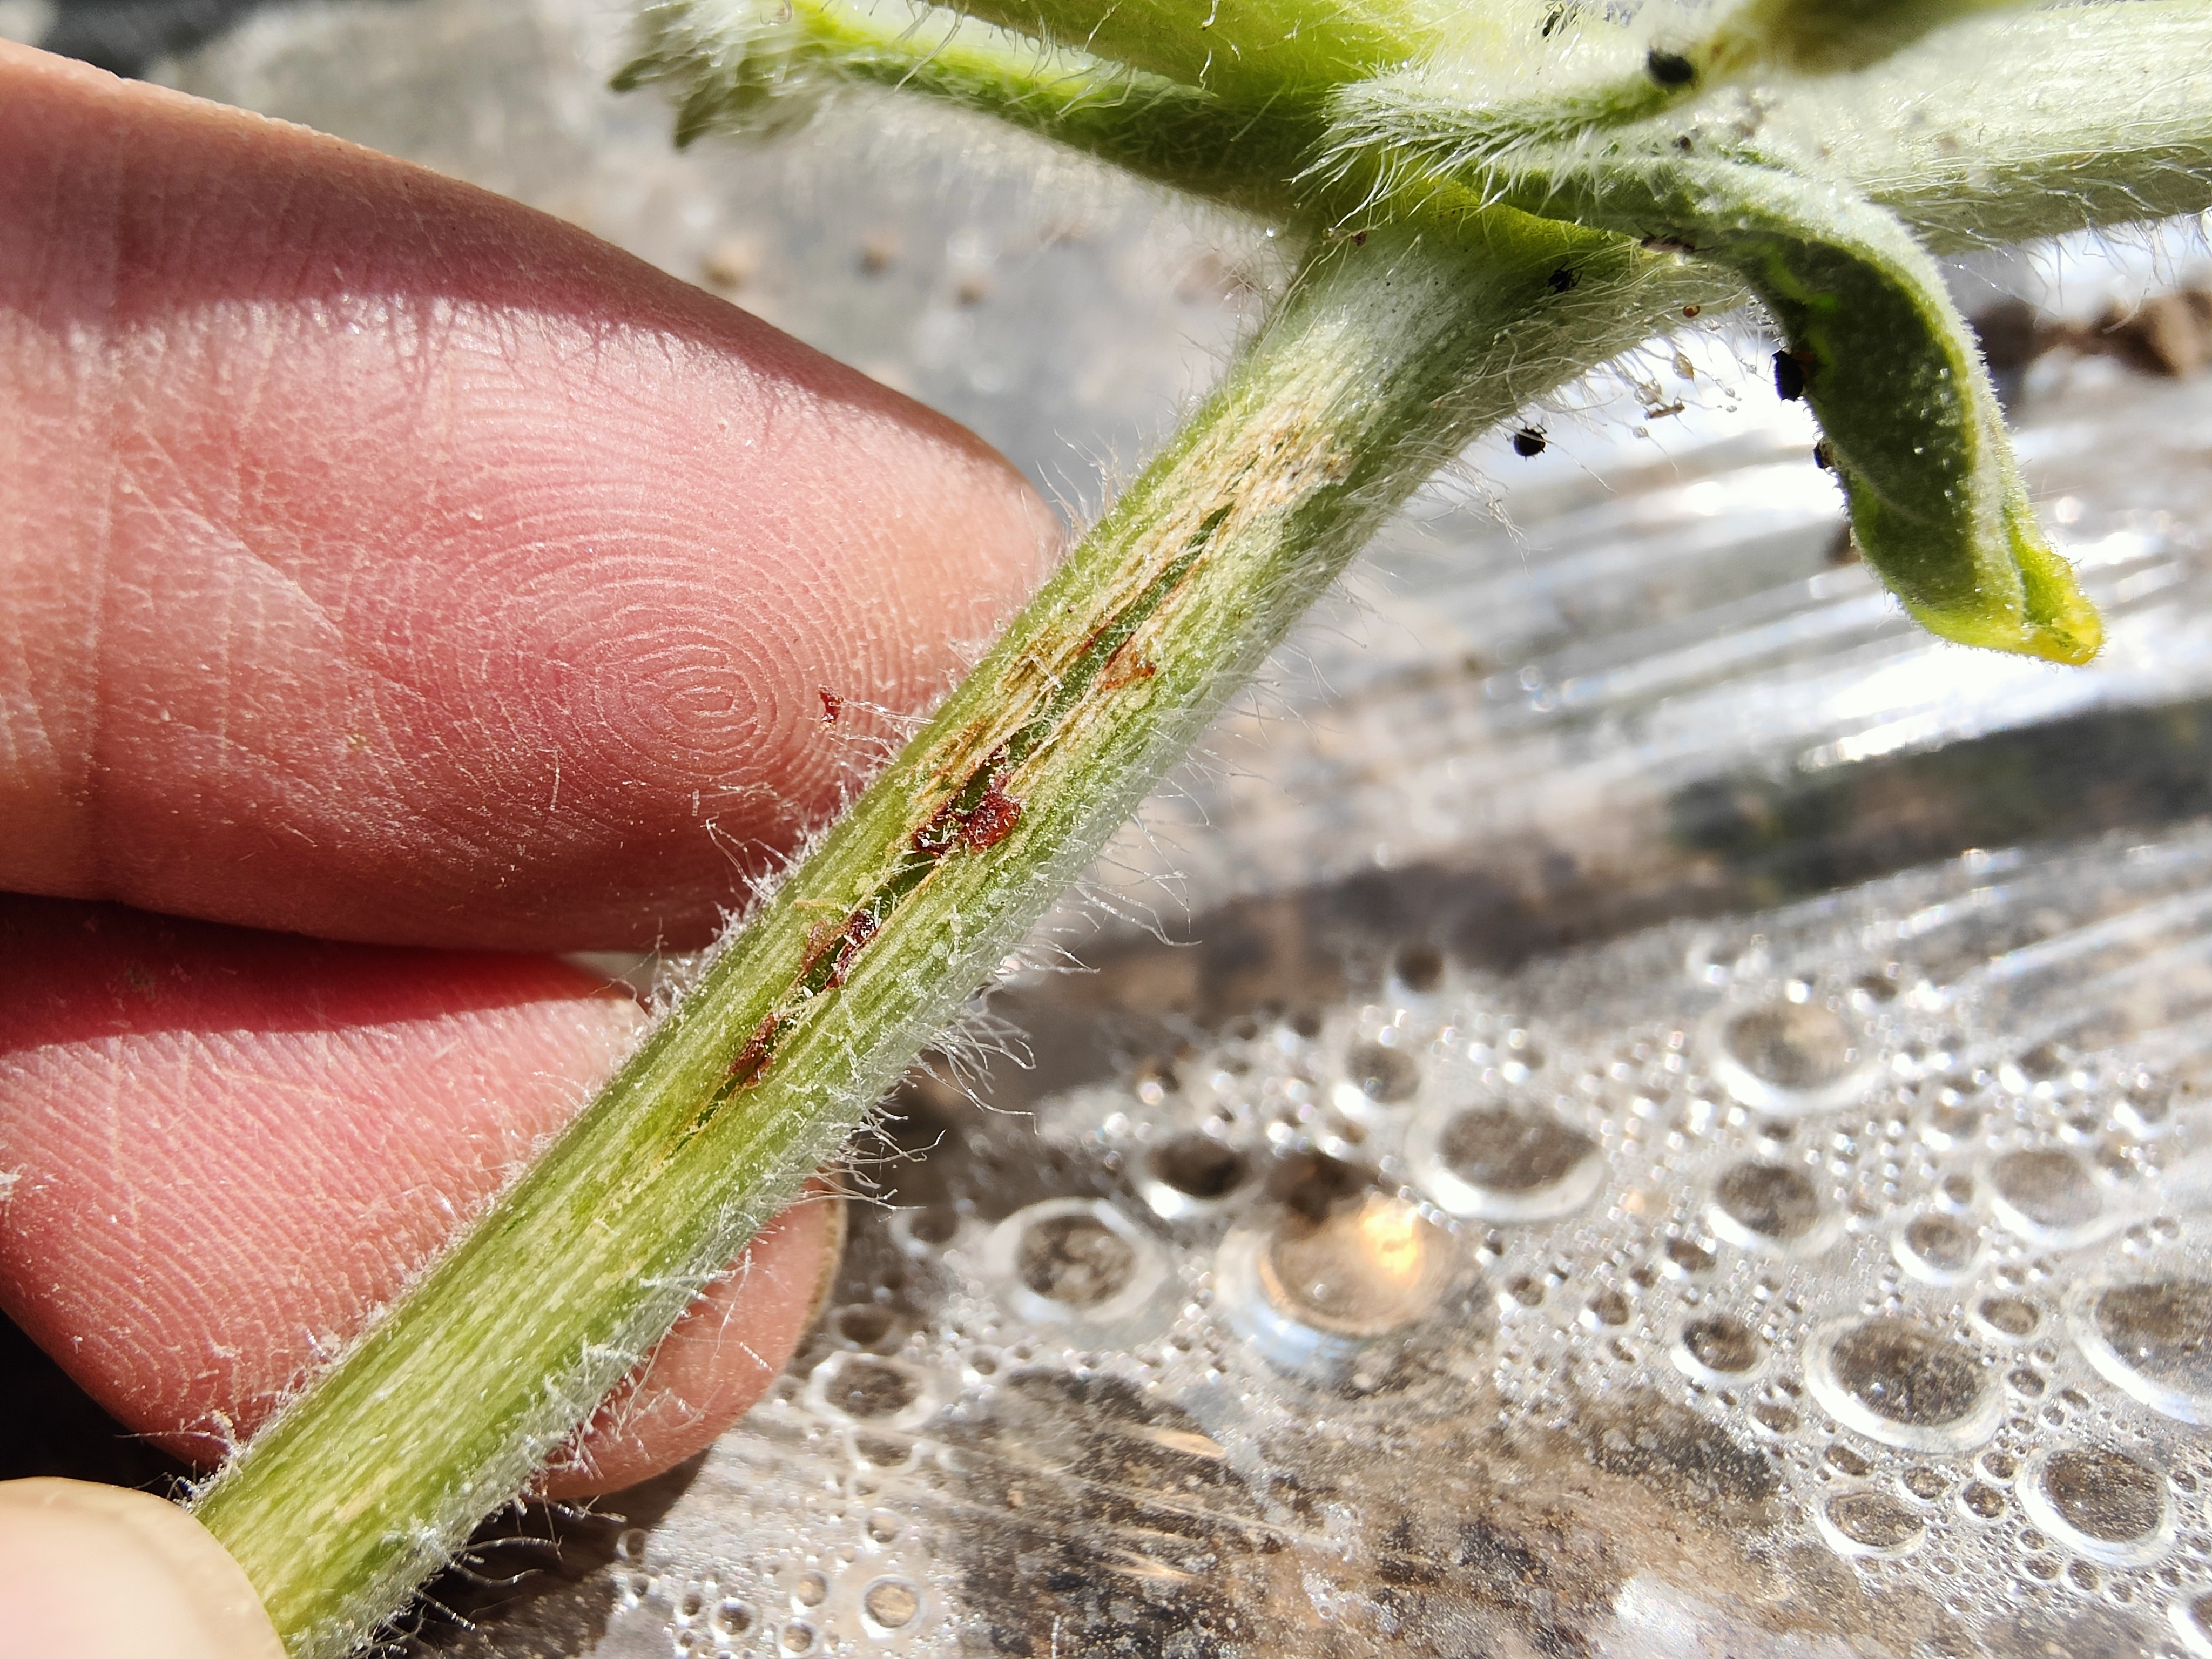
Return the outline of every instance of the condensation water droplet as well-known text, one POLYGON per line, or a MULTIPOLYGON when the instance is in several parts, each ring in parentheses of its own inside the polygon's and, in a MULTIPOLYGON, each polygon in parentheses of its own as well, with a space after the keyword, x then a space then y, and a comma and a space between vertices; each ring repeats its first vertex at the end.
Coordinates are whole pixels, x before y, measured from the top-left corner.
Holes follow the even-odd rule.
POLYGON ((799 1606, 810 1608, 817 1607, 827 1598, 829 1589, 827 1579, 821 1572, 810 1571, 800 1575, 795 1583, 793 1591, 793 1601, 799 1606))
POLYGON ((1762 1401, 1753 1406, 1751 1414, 1756 1425, 1766 1431, 1777 1436, 1785 1436, 1795 1432, 1802 1422, 1797 1413, 1788 1407, 1774 1401, 1762 1401))
POLYGON ((1418 1123, 1408 1141, 1408 1158, 1416 1182, 1446 1212, 1456 1216, 1506 1221, 1548 1219, 1571 1213, 1589 1201, 1604 1181, 1606 1168, 1595 1141, 1543 1110, 1515 1107, 1467 1109, 1418 1123))
POLYGON ((1961 1510, 1981 1520, 1993 1520, 2003 1515, 2008 1506, 2005 1495, 1998 1487, 1984 1481, 1970 1481, 1960 1492, 1959 1500, 1961 1510))
POLYGON ((1923 1465, 1917 1465, 1905 1470, 1899 1479, 1899 1484, 1910 1496, 1924 1503, 1932 1503, 1942 1498, 1949 1486, 1948 1480, 1941 1471, 1923 1465))
POLYGON ((1126 1285, 1135 1264, 1136 1250, 1127 1239, 1091 1214, 1056 1215, 1033 1222, 1023 1233, 1016 1267, 1022 1282, 1036 1293, 1056 1302, 1086 1307, 1103 1302, 1126 1285))
POLYGON ((1955 1450, 1980 1444, 1993 1431, 2002 1409, 2001 1397, 1987 1385, 1979 1358, 1971 1348, 1905 1317, 1834 1322, 1816 1332, 1808 1349, 1807 1378, 1816 1399, 1840 1423, 1884 1443, 1925 1452, 1955 1450))
POLYGON ((950 1206, 929 1206, 894 1212, 887 1226, 893 1240, 907 1255, 920 1258, 930 1256, 951 1242, 957 1234, 959 1217, 950 1206))
POLYGON ((2142 1076, 2124 1091, 2116 1104, 2114 1115, 2118 1126, 2136 1135, 2148 1138, 2162 1134, 2172 1126, 2173 1098, 2172 1085, 2142 1076))
POLYGON ((1412 1057, 1394 1049, 1370 1043, 1356 1045, 1347 1053, 1346 1061, 1347 1077, 1359 1097, 1375 1104, 1393 1105, 1405 1102, 1417 1091, 1420 1080, 1420 1066, 1412 1057))
POLYGON ((1833 1547, 1846 1555, 1893 1559, 1905 1555, 1922 1541, 1926 1528, 1922 1516, 1888 1492, 1873 1489, 1862 1489, 1840 1493, 1830 1498, 1820 1512, 1820 1530, 1833 1547))
POLYGON ((1975 1320, 1988 1333, 2006 1341, 2023 1342, 2039 1329, 2042 1322, 2042 1312, 2034 1304, 2022 1298, 2009 1297, 1990 1297, 1983 1298, 1975 1308, 1975 1320))
POLYGON ((2040 1453, 2026 1465, 2017 1488, 2024 1508, 2038 1526, 2080 1555, 2112 1565, 2138 1565, 2157 1559, 2169 1542, 2170 1516, 2163 1474, 2131 1457, 2109 1448, 2071 1447, 2040 1453))
POLYGON ((1146 1308, 1165 1273, 1160 1248, 1109 1202, 1093 1200, 1050 1200, 1018 1211, 994 1227, 983 1252, 984 1266, 1006 1283, 1018 1312, 1040 1323, 1113 1322, 1133 1317, 1146 1308))
POLYGON ((1425 994, 1436 991, 1443 981, 1446 963, 1443 954, 1434 945, 1417 941, 1404 945, 1393 956, 1392 975, 1409 991, 1416 994, 1425 994))
POLYGON ((1711 1220, 1715 1231, 1739 1244, 1774 1246, 1794 1250, 1814 1249, 1826 1242, 1835 1230, 1826 1226, 1818 1190, 1803 1170, 1789 1165, 1746 1161, 1724 1170, 1716 1186, 1711 1220))
POLYGON ((710 1630, 718 1638, 727 1639, 743 1637, 752 1630, 757 1616, 753 1608, 740 1598, 726 1598, 719 1603, 709 1620, 710 1630))
POLYGON ((1617 1328, 1628 1324, 1632 1311, 1627 1297, 1617 1289, 1607 1288, 1598 1291, 1590 1297, 1586 1306, 1584 1322, 1589 1325, 1617 1328))
POLYGON ((2196 1425, 2212 1424, 2212 1281, 2197 1279, 2172 1279, 2119 1285, 2093 1282, 2080 1288, 2069 1301, 2069 1325, 2085 1355, 2101 1375, 2135 1398, 2168 1416, 2196 1425))
POLYGON ((1712 1269, 1716 1264, 1716 1258, 1712 1251, 1695 1240, 1686 1237, 1676 1237, 1668 1241, 1662 1251, 1662 1259, 1668 1272, 1676 1276, 1686 1277, 1701 1274, 1712 1269))
POLYGON ((1334 1202, 1316 1216, 1296 1206, 1284 1208, 1267 1223, 1231 1231, 1217 1255, 1216 1279, 1231 1322, 1271 1364, 1332 1382, 1361 1374, 1365 1350, 1379 1342, 1401 1342, 1404 1333, 1437 1312, 1459 1273, 1451 1238, 1404 1200, 1372 1189, 1334 1202))
POLYGON ((839 1310, 833 1322, 839 1336, 861 1348, 878 1348, 887 1344, 897 1325, 896 1316, 890 1309, 875 1304, 861 1304, 839 1310))
POLYGON ((882 1578, 871 1583, 863 1593, 861 1606, 866 1618, 884 1632, 903 1631, 914 1623, 921 1606, 921 1595, 917 1586, 904 1578, 882 1578))
POLYGON ((1402 1328, 1432 1312, 1437 1298, 1437 1259, 1443 1239, 1411 1206, 1377 1192, 1314 1224, 1294 1212, 1286 1216, 1261 1261, 1262 1282, 1277 1306, 1318 1329, 1353 1337, 1376 1337, 1402 1328))
POLYGON ((845 1352, 832 1354, 813 1370, 808 1380, 804 1398, 811 1408, 828 1417, 884 1428, 913 1428, 933 1415, 938 1402, 921 1376, 898 1363, 866 1353, 845 1352))
POLYGON ((815 1646, 817 1632, 811 1625, 803 1620, 793 1620, 784 1625, 780 1639, 781 1647, 787 1653, 797 1655, 809 1653, 815 1646))
POLYGON ((1216 1211, 1247 1182, 1250 1164, 1243 1152, 1202 1132, 1188 1132, 1173 1136, 1146 1151, 1137 1183, 1140 1194, 1155 1213, 1170 1220, 1216 1211))
POLYGON ((888 1544, 896 1540, 902 1529, 900 1517, 889 1510, 879 1509, 870 1512, 866 1522, 866 1531, 870 1540, 878 1544, 888 1544))
POLYGON ((1980 1228, 1960 1217, 1937 1212, 1914 1217, 1896 1237, 1894 1254, 1900 1266, 1918 1279, 1935 1284, 1955 1284, 1971 1277, 1981 1259, 1983 1239, 1980 1228))
POLYGON ((1738 1379, 1755 1370, 1764 1359, 1765 1346, 1756 1333, 1739 1320, 1723 1314, 1691 1320, 1683 1326, 1675 1354, 1677 1367, 1692 1376, 1738 1379))
POLYGON ((1855 1477, 1863 1477, 1871 1472, 1874 1464, 1865 1455, 1846 1443, 1832 1443, 1823 1452, 1823 1461, 1843 1474, 1855 1477))
POLYGON ((1996 1218, 2006 1226, 2033 1241, 2063 1245, 2083 1242, 2096 1233, 2104 1206, 2093 1179, 2077 1158, 2066 1152, 2048 1149, 2019 1151, 2002 1155, 1990 1164, 1989 1174, 1996 1218))
POLYGON ((1823 1110, 1847 1103, 1859 1090, 1859 1052, 1853 1031, 1840 1015, 1820 1004, 1777 1000, 1728 1017, 1719 1028, 1715 1070, 1732 1095, 1747 1105, 1771 1112, 1795 1115, 1823 1110))

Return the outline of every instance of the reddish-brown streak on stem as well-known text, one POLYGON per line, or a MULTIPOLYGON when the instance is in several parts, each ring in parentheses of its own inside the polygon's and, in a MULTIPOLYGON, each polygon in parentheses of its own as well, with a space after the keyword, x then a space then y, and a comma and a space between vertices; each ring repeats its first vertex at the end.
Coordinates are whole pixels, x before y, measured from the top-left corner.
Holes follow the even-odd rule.
POLYGON ((758 1081, 773 1064, 772 1045, 775 1034, 776 1017, 773 1012, 764 1017, 744 1047, 732 1062, 729 1073, 731 1079, 741 1086, 749 1085, 758 1081))
POLYGON ((871 908, 864 908, 854 911, 835 942, 836 957, 828 984, 832 988, 842 988, 854 960, 880 928, 881 921, 871 908))
POLYGON ((962 835, 969 848, 981 851, 998 843, 1012 832, 1020 819, 1022 803, 1003 793, 994 783, 987 790, 981 800, 962 820, 962 835))
POLYGON ((826 688, 818 688, 819 694, 823 708, 823 713, 820 718, 823 725, 834 725, 839 719, 843 704, 843 699, 826 688))

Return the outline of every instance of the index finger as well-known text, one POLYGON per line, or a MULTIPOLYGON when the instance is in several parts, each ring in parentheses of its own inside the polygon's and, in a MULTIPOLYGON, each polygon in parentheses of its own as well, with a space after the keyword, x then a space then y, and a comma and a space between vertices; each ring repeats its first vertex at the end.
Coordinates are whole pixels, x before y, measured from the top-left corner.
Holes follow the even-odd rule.
POLYGON ((924 706, 1033 581, 1054 532, 1049 514, 1001 459, 959 428, 729 307, 543 215, 354 146, 0 44, 0 886, 374 942, 548 949, 699 942, 755 876, 850 788, 863 748, 824 709, 924 706))

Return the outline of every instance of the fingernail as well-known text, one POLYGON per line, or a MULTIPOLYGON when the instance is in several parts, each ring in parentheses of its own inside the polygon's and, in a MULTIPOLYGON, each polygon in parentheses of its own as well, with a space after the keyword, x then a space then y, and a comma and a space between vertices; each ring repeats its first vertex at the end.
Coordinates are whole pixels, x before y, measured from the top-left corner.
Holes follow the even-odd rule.
POLYGON ((169 1659, 284 1659, 284 1648, 244 1571, 211 1534, 180 1506, 143 1492, 71 1480, 40 1478, 0 1483, 0 1646, 10 1654, 70 1656, 72 1659, 139 1659, 154 1653, 169 1659))

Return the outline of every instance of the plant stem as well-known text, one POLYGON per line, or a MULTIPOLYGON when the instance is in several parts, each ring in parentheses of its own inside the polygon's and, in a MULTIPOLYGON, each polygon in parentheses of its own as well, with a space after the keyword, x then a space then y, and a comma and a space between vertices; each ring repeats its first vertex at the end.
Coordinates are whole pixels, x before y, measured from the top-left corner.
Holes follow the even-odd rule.
POLYGON ((1585 299, 1530 330, 1522 302, 1581 234, 1501 213, 1486 235, 1451 246, 1405 229, 1323 252, 1205 406, 1114 507, 908 747, 705 971, 698 984, 549 1152, 346 1357, 262 1431, 199 1497, 195 1511, 242 1563, 294 1654, 336 1656, 371 1636, 487 1511, 505 1501, 861 1119, 1393 508, 1474 432, 1585 364, 1644 337, 1653 311, 1692 292, 1673 265, 1613 245, 1585 299))
MULTIPOLYGON (((543 1158, 325 1376, 277 1416, 201 1493, 195 1510, 246 1569, 293 1653, 331 1659, 370 1637, 486 1512, 506 1501, 861 1119, 1391 510, 1480 428, 1668 325, 1680 307, 1741 299, 1734 279, 1603 232, 1498 209, 1418 167, 1369 235, 1328 238, 1217 390, 902 754, 705 970, 690 992, 543 1158)), ((793 63, 858 79, 908 82, 1226 199, 1293 208, 1298 225, 1337 220, 1399 173, 1371 156, 1332 182, 1293 177, 1331 80, 1400 63, 1443 27, 1426 0, 1323 10, 1297 0, 1228 0, 1206 11, 1178 0, 975 0, 967 9, 1126 59, 1130 70, 1039 57, 1030 70, 996 45, 933 39, 920 57, 837 15, 835 0, 793 0, 793 15, 665 70, 695 81, 686 118, 741 118, 773 100, 793 63), (1210 137, 1193 149, 1145 137, 1111 102, 1117 84, 1210 137), (1235 104, 1253 137, 1224 161, 1218 120, 1235 104)), ((2081 90, 2096 118, 2033 100, 1984 76, 1986 111, 1946 106, 1961 155, 1901 137, 1861 186, 1954 246, 1988 228, 2009 236, 2207 203, 2202 71, 2136 61, 2155 117, 2130 132, 2108 86, 2081 90), (2103 144, 2073 198, 2044 194, 2094 140, 2103 144), (1972 172, 1978 149, 2004 157, 1996 173, 1972 172)), ((2193 40, 2191 8, 2142 1, 2097 9, 2093 36, 2126 52, 2193 40)), ((1421 78, 1393 76, 1386 94, 1419 101, 1421 78)), ((1886 98, 1879 73, 1857 82, 1858 98, 1886 98)))

